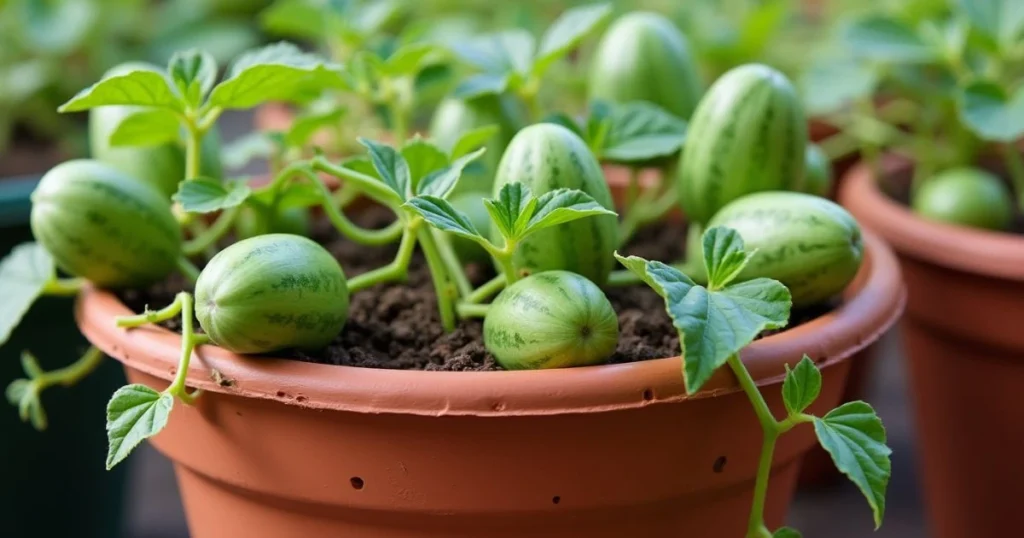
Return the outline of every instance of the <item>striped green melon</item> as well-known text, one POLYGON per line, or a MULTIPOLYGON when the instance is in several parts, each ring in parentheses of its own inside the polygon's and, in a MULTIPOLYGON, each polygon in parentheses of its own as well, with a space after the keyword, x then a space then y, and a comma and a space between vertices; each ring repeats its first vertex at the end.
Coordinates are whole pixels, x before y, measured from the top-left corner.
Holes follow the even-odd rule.
MULTIPOLYGON (((182 143, 170 143, 153 146, 112 146, 108 139, 128 116, 141 111, 150 110, 146 107, 114 105, 94 108, 89 111, 89 142, 91 157, 114 167, 133 177, 152 184, 169 198, 177 190, 179 182, 185 179, 185 152, 182 143)), ((204 136, 200 158, 201 172, 203 176, 219 179, 223 176, 220 154, 220 138, 217 130, 213 129, 204 136)), ((157 69, 146 63, 126 63, 111 69, 108 74, 115 74, 141 68, 157 69)))
POLYGON ((679 169, 678 180, 682 207, 690 219, 704 224, 724 205, 745 194, 762 191, 796 189, 802 180, 807 139, 806 121, 795 89, 786 77, 772 68, 758 64, 749 64, 732 69, 715 82, 698 105, 689 127, 679 169))
POLYGON ((444 99, 438 106, 431 120, 429 128, 430 137, 445 151, 450 151, 458 141, 467 131, 487 125, 498 125, 499 131, 486 146, 486 152, 480 159, 466 167, 454 193, 478 191, 490 191, 497 166, 503 152, 519 128, 525 123, 523 110, 512 99, 491 95, 485 95, 471 100, 462 100, 451 97, 444 99))
POLYGON ((616 102, 649 101, 684 119, 690 117, 701 95, 703 84, 688 41, 673 23, 660 14, 648 12, 632 12, 622 16, 613 23, 602 38, 593 57, 589 75, 589 99, 616 102))
POLYGON ((1006 185, 1000 178, 985 170, 966 167, 957 167, 940 172, 922 184, 912 197, 912 208, 918 214, 928 219, 984 229, 997 230, 1008 230, 1014 219, 1013 197, 1006 185))
POLYGON ((79 159, 62 163, 45 174, 32 195, 31 227, 37 241, 47 249, 61 269, 73 275, 83 277, 102 287, 144 286, 161 280, 173 271, 181 254, 182 234, 170 208, 170 202, 154 188, 108 165, 92 160, 79 159))
MULTIPOLYGON (((559 188, 578 189, 588 194, 604 207, 613 210, 611 194, 597 160, 580 137, 563 126, 550 123, 540 123, 525 128, 514 137, 500 162, 494 186, 495 198, 506 183, 520 182, 528 186, 536 197, 559 188)), ((513 262, 527 273, 551 270, 566 270, 578 273, 601 285, 606 281, 613 264, 618 231, 615 217, 601 215, 562 224, 538 232, 528 237, 519 247, 513 262)), ((496 230, 492 230, 492 237, 501 244, 496 230)))
POLYGON ((618 340, 618 319, 610 303, 598 286, 580 275, 566 271, 549 271, 535 274, 514 283, 503 291, 492 304, 484 321, 484 341, 487 349, 503 367, 510 370, 555 368, 590 365, 603 362, 615 351, 618 340))
POLYGON ((238 353, 265 353, 287 348, 315 349, 327 345, 342 329, 347 319, 349 296, 346 279, 340 264, 321 246, 308 238, 287 234, 267 234, 244 240, 234 244, 214 256, 203 270, 196 284, 195 293, 196 316, 204 330, 217 345, 238 353))
POLYGON ((846 210, 830 200, 809 194, 790 192, 764 192, 744 196, 727 205, 708 223, 708 227, 722 226, 734 229, 740 234, 748 251, 758 249, 749 264, 739 276, 740 281, 764 276, 777 280, 789 287, 795 308, 819 303, 838 294, 853 280, 861 265, 864 247, 860 226, 846 210))

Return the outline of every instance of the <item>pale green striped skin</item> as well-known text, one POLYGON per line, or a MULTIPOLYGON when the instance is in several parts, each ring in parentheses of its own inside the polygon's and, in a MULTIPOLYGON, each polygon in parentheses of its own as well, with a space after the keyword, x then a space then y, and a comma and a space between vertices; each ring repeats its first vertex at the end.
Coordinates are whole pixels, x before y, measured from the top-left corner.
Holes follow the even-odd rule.
POLYGON ((182 234, 170 208, 170 202, 154 188, 107 165, 93 160, 77 159, 59 164, 44 175, 32 196, 31 226, 36 240, 46 248, 61 269, 72 275, 82 277, 101 287, 113 288, 149 285, 163 279, 175 270, 177 260, 181 254, 182 234))
POLYGON ((740 275, 740 281, 764 276, 778 280, 790 289, 794 307, 810 306, 830 298, 841 292, 854 278, 862 262, 864 246, 859 224, 844 208, 824 198, 803 193, 785 192, 765 192, 745 196, 734 201, 725 207, 708 223, 708 227, 723 226, 735 229, 741 236, 748 251, 757 250, 750 263, 740 275))
MULTIPOLYGON (((536 197, 559 188, 578 189, 588 194, 607 209, 614 210, 610 191, 597 160, 583 141, 574 133, 562 126, 549 123, 541 123, 524 128, 513 139, 501 160, 494 187, 494 198, 505 184, 519 182, 526 184, 536 197)), ((552 270, 566 270, 578 273, 601 285, 606 281, 614 261, 613 255, 618 233, 616 219, 612 214, 588 217, 537 232, 528 237, 518 248, 514 261, 517 266, 530 273, 552 270)), ((494 229, 491 236, 500 244, 500 237, 494 229)))
POLYGON ((724 205, 745 194, 762 191, 796 189, 802 183, 807 139, 806 121, 795 89, 785 76, 769 67, 757 63, 734 68, 716 81, 698 105, 689 127, 678 176, 681 204, 689 219, 704 224, 724 205))
POLYGON ((620 17, 611 25, 600 41, 591 63, 588 87, 590 100, 603 100, 621 103, 643 100, 653 103, 681 118, 687 119, 691 116, 703 90, 703 84, 688 41, 679 29, 669 20, 660 14, 648 12, 631 12, 620 17))
POLYGON ((349 296, 346 279, 341 267, 331 254, 318 244, 304 237, 286 234, 267 234, 241 241, 216 254, 202 271, 195 288, 196 315, 202 327, 215 343, 236 353, 265 353, 287 348, 316 349, 327 345, 342 329, 347 319, 349 296))
POLYGON ((550 271, 536 274, 516 282, 503 291, 492 304, 484 322, 484 340, 486 348, 504 368, 511 370, 559 368, 597 364, 603 362, 615 351, 618 341, 618 324, 617 317, 610 303, 598 286, 580 275, 566 271, 550 271))
MULTIPOLYGON (((129 116, 137 112, 153 109, 126 105, 114 105, 94 108, 89 111, 89 145, 91 158, 106 163, 136 179, 146 182, 157 188, 168 198, 177 191, 179 183, 185 179, 185 152, 183 143, 170 143, 152 146, 111 146, 109 138, 120 124, 129 116)), ((220 158, 220 137, 215 127, 203 138, 200 157, 201 175, 220 180, 223 174, 220 158)), ((113 67, 107 74, 114 75, 141 68, 158 69, 155 65, 138 62, 130 62, 113 67)))

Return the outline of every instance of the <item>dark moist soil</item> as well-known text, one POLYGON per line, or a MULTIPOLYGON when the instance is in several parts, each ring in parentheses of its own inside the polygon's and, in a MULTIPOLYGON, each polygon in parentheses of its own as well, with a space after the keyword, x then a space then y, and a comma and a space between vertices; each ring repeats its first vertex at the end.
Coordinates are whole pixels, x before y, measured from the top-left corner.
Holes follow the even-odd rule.
MULTIPOLYGON (((428 268, 417 252, 411 265, 408 284, 382 285, 353 294, 345 328, 326 349, 315 352, 278 352, 273 355, 310 362, 361 367, 437 371, 486 371, 502 369, 483 347, 482 320, 462 321, 453 333, 443 333, 428 268)), ((646 286, 606 289, 606 294, 618 314, 620 337, 617 349, 609 363, 626 363, 679 355, 679 337, 665 310, 663 299, 646 286)), ((318 222, 312 236, 334 254, 350 277, 387 264, 394 258, 395 247, 368 248, 341 238, 328 222, 318 222)), ((668 262, 681 259, 684 253, 686 229, 682 222, 670 222, 658 227, 641 230, 623 253, 668 262)), ((148 289, 123 291, 120 296, 131 309, 140 313, 147 305, 155 309, 172 302, 176 292, 187 288, 183 279, 176 275, 167 281, 148 289)), ((384 209, 370 209, 354 220, 367 227, 385 227, 393 217, 384 209)), ((836 307, 832 304, 793 313, 791 327, 810 320, 836 307)), ((472 266, 466 271, 474 284, 483 283, 494 275, 492 267, 472 266)), ((174 319, 162 324, 172 330, 180 331, 180 320, 174 319)))

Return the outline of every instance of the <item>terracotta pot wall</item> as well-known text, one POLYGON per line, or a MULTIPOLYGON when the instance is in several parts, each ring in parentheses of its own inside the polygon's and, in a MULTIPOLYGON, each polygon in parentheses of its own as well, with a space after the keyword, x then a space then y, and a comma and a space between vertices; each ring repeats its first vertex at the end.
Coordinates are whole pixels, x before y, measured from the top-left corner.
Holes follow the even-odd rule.
POLYGON ((853 169, 840 199, 865 224, 890 241, 898 253, 908 288, 908 310, 901 327, 907 358, 919 444, 922 478, 933 537, 941 538, 1015 536, 1019 528, 1017 513, 1020 498, 1024 498, 1024 404, 1020 398, 1024 381, 1024 237, 966 229, 924 221, 880 193, 867 167, 853 169))

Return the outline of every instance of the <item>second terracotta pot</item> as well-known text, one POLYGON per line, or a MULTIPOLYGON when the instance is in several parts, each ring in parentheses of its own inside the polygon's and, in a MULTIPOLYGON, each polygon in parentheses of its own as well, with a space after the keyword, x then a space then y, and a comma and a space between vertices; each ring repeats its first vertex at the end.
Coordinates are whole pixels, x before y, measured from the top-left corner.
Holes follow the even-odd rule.
MULTIPOLYGON (((363 369, 236 355, 214 346, 202 346, 190 366, 189 385, 207 391, 195 407, 177 405, 166 428, 152 443, 174 462, 192 538, 304 538, 312 536, 344 536, 348 538, 619 538, 632 536, 734 538, 744 534, 762 434, 754 414, 732 375, 723 369, 695 396, 684 396, 679 358, 560 370, 508 372, 434 372, 363 369)), ((780 392, 785 363, 794 364, 807 352, 823 370, 824 388, 812 411, 819 413, 839 403, 852 357, 886 330, 901 313, 903 292, 898 266, 885 244, 867 234, 866 262, 840 308, 811 322, 760 340, 743 352, 743 358, 776 414, 783 414, 780 392)), ((130 381, 161 389, 173 378, 181 337, 162 328, 118 329, 112 321, 129 310, 110 293, 91 290, 82 295, 77 313, 81 329, 94 344, 124 364, 130 381)), ((804 453, 815 444, 812 428, 800 428, 782 438, 776 453, 766 518, 773 527, 783 524, 804 453)))
MULTIPOLYGON (((906 351, 919 443, 924 493, 931 524, 931 535, 940 538, 1002 537, 1019 535, 1019 504, 1024 495, 1024 405, 1020 396, 1024 385, 1024 237, 983 231, 925 221, 881 192, 869 167, 860 166, 852 170, 841 193, 841 201, 867 227, 877 231, 890 242, 898 253, 908 287, 908 313, 900 327, 906 351)), ((888 175, 908 174, 909 165, 888 161, 888 175)))

